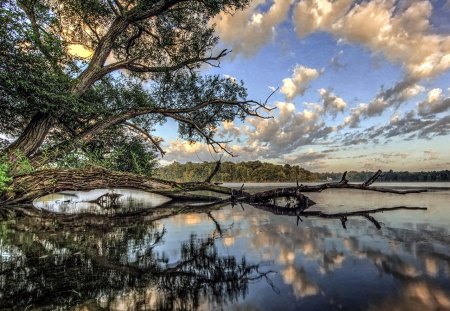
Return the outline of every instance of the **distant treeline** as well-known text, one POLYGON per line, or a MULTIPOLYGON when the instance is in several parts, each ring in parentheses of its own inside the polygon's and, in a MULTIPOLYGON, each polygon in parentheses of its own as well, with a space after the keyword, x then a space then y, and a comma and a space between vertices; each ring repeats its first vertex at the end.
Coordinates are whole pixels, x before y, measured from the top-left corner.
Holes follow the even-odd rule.
MULTIPOLYGON (((384 182, 439 182, 450 181, 450 170, 439 171, 419 172, 412 172, 404 171, 396 172, 391 170, 385 172, 379 177, 377 181, 384 182)), ((346 178, 350 181, 364 181, 371 177, 375 173, 372 171, 362 171, 364 172, 349 171, 346 178)), ((317 174, 320 180, 340 180, 342 176, 342 173, 336 173, 319 173, 317 174)))
MULTIPOLYGON (((279 165, 257 161, 249 161, 240 163, 226 162, 222 163, 219 173, 213 179, 213 181, 228 182, 294 182, 298 180, 302 182, 331 181, 337 181, 341 179, 342 173, 329 172, 325 173, 315 173, 304 169, 297 165, 279 165)), ((167 166, 161 167, 156 170, 156 174, 159 178, 181 182, 198 181, 204 181, 210 174, 213 170, 216 164, 212 162, 194 163, 190 162, 183 164, 175 162, 167 166)), ((377 181, 388 182, 419 182, 450 181, 450 171, 410 172, 395 172, 391 170, 383 173, 377 181)), ((361 172, 353 171, 349 171, 346 178, 350 181, 364 181, 371 177, 375 172, 373 171, 365 171, 361 172)))
MULTIPOLYGON (((301 181, 315 181, 319 180, 318 174, 306 170, 298 166, 292 166, 288 164, 284 165, 279 165, 257 161, 239 162, 241 163, 226 162, 222 163, 219 173, 213 178, 213 181, 228 182, 290 182, 298 180, 301 181)), ((213 170, 216 164, 212 162, 195 163, 189 162, 185 164, 175 162, 167 166, 162 167, 157 170, 157 175, 159 178, 181 182, 194 181, 204 181, 210 174, 213 170)))

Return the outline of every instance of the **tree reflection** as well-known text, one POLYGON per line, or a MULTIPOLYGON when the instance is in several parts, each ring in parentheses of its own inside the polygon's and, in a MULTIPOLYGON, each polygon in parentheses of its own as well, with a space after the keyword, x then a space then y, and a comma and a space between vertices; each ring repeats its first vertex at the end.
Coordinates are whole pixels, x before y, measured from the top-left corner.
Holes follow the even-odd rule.
POLYGON ((245 257, 239 260, 232 256, 221 256, 218 252, 214 238, 202 238, 192 235, 180 245, 180 257, 176 260, 156 251, 155 247, 162 243, 166 231, 154 222, 127 224, 80 226, 73 225, 70 229, 61 229, 58 221, 35 220, 25 217, 7 225, 2 225, 0 249, 2 256, 0 260, 0 309, 10 309, 64 310, 77 305, 76 310, 94 310, 98 308, 134 310, 138 309, 151 310, 196 310, 200 304, 221 305, 246 295, 249 283, 267 277, 268 272, 260 272, 258 266, 247 263, 245 257))

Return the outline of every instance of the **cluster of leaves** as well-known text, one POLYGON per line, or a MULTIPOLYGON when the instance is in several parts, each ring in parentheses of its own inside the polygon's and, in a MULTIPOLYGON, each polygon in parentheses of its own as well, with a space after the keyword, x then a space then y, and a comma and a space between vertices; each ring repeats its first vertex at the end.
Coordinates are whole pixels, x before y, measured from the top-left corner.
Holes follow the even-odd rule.
POLYGON ((97 139, 76 149, 74 152, 68 153, 52 164, 62 168, 85 168, 91 166, 98 166, 117 171, 129 172, 141 175, 149 176, 153 175, 154 171, 157 166, 157 157, 154 148, 138 137, 134 136, 124 135, 117 131, 116 134, 108 133, 103 136, 104 139, 97 139))
POLYGON ((0 156, 0 193, 4 192, 9 190, 9 185, 12 180, 12 175, 19 175, 29 173, 34 170, 33 166, 29 162, 28 158, 19 153, 14 154, 15 161, 11 162, 6 155, 0 156))
MULTIPOLYGON (((0 116, 0 132, 12 135, 17 135, 25 122, 38 112, 51 112, 56 105, 63 107, 69 107, 74 104, 73 99, 67 92, 70 82, 69 71, 64 72, 59 68, 63 63, 65 68, 70 68, 68 61, 64 59, 64 51, 60 41, 56 36, 47 32, 42 36, 37 37, 33 30, 33 26, 28 20, 23 9, 13 1, 0 1, 0 12, 0 47, 0 108, 2 112, 0 116)), ((34 21, 44 27, 54 19, 48 13, 47 8, 37 1, 35 5, 36 12, 34 21)))
POLYGON ((3 158, 1 159, 0 160, 0 193, 5 191, 8 189, 8 185, 11 180, 11 178, 9 174, 9 167, 8 162, 4 160, 4 158, 3 158))
MULTIPOLYGON (((298 166, 292 166, 288 164, 284 165, 279 165, 257 161, 239 162, 241 163, 226 162, 222 163, 219 171, 213 179, 213 181, 228 182, 295 182, 296 180, 303 181, 318 181, 318 174, 306 170, 298 166)), ((187 181, 202 181, 206 179, 216 164, 212 162, 195 163, 189 162, 185 164, 175 162, 169 165, 159 168, 156 173, 160 178, 182 182, 187 181)))
MULTIPOLYGON (((50 127, 43 131, 47 146, 72 145, 76 148, 79 141, 89 144, 92 137, 112 126, 117 126, 129 121, 149 130, 170 118, 179 123, 179 135, 188 141, 202 140, 214 145, 213 135, 219 123, 237 117, 244 119, 250 110, 243 106, 226 104, 233 101, 245 102, 247 94, 243 84, 218 76, 200 77, 198 70, 204 63, 214 63, 227 54, 226 50, 216 55, 212 50, 219 41, 209 20, 220 12, 241 9, 248 4, 248 0, 157 1, 153 2, 143 0, 117 1, 1 0, 0 5, 0 46, 0 110, 0 133, 18 138, 36 114, 44 114, 42 120, 52 120, 50 127), (84 58, 70 51, 74 44, 83 49, 94 53, 91 58, 84 58), (96 63, 99 53, 112 56, 112 61, 96 63), (112 26, 127 22, 115 36, 111 35, 112 26), (87 71, 94 78, 82 80, 87 71), (197 107, 206 101, 214 104, 197 107)), ((37 150, 33 149, 24 151, 29 157, 37 150)), ((113 145, 108 148, 118 150, 113 145)))

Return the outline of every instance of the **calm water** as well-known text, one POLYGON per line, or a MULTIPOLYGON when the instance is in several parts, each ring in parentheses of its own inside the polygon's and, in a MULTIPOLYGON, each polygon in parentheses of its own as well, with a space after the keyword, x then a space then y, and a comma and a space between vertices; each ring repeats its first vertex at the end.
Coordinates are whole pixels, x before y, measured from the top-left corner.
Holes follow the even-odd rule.
MULTIPOLYGON (((127 204, 133 214, 124 217, 104 216, 72 216, 42 220, 27 218, 0 223, 0 309, 21 310, 253 310, 450 310, 450 184, 443 184, 424 194, 397 195, 346 190, 332 190, 308 194, 318 204, 310 209, 332 213, 384 207, 405 206, 428 207, 427 211, 405 210, 371 214, 383 227, 379 230, 364 217, 350 217, 344 230, 339 219, 326 219, 315 217, 301 217, 276 215, 247 205, 189 209, 161 201, 157 207, 154 199, 139 193, 123 194, 120 204, 127 204)), ((66 193, 64 197, 52 197, 36 203, 38 207, 66 213, 79 204, 84 205, 82 212, 89 212, 89 204, 74 202, 91 200, 93 195, 66 193)), ((249 185, 251 192, 274 185, 249 185)))

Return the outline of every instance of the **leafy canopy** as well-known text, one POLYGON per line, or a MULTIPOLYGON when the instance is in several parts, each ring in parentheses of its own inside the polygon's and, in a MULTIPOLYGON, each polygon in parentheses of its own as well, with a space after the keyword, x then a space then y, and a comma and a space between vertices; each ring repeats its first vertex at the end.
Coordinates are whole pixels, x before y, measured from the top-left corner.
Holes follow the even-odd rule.
MULTIPOLYGON (((162 0, 158 1, 136 0, 132 1, 118 0, 2 0, 0 8, 0 45, 0 108, 3 112, 0 116, 0 132, 13 138, 22 135, 25 128, 36 114, 41 113, 53 119, 52 128, 45 132, 44 147, 56 150, 55 146, 71 143, 88 145, 94 142, 96 136, 119 131, 123 137, 131 133, 128 128, 130 124, 151 135, 154 125, 163 123, 170 118, 178 122, 180 136, 188 140, 202 140, 221 148, 220 142, 214 140, 214 133, 221 122, 239 117, 243 119, 248 115, 257 115, 257 109, 262 107, 255 102, 246 100, 247 93, 242 83, 218 76, 201 76, 200 68, 206 64, 217 66, 221 58, 228 54, 227 50, 214 52, 218 39, 214 34, 214 25, 210 23, 212 17, 221 12, 242 9, 248 4, 248 0, 162 0)), ((158 139, 143 139, 141 135, 135 135, 137 140, 156 143, 158 139)))

